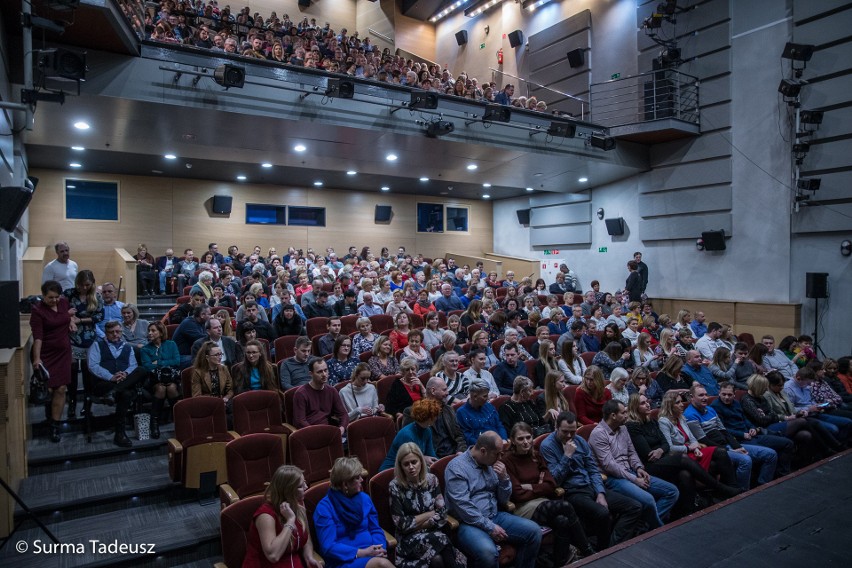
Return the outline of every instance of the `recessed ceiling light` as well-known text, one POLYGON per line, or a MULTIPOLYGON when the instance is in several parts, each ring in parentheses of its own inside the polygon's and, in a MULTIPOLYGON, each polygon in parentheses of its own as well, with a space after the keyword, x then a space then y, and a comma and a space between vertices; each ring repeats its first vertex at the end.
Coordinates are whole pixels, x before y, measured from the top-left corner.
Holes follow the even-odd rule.
POLYGON ((151 170, 152 173, 157 174, 161 174, 164 173, 160 170, 151 170))
POLYGON ((582 177, 578 179, 578 182, 583 183, 588 182, 588 178, 586 177, 582 177))
POLYGON ((534 174, 535 177, 539 177, 543 175, 543 173, 539 172, 534 174))
POLYGON ((399 158, 398 157, 397 155, 391 153, 386 156, 386 160, 389 161, 395 161, 399 158))
POLYGON ((69 167, 76 168, 81 168, 82 166, 82 164, 75 162, 71 162, 70 164, 69 162, 69 167))
POLYGON ((491 196, 488 194, 483 194, 482 197, 484 199, 490 199, 491 196))
POLYGON ((483 187, 488 188, 492 187, 491 186, 491 184, 489 183, 483 183, 483 187))
POLYGON ((266 162, 261 164, 261 167, 265 168, 269 168, 273 167, 273 164, 269 163, 270 162, 266 162))
POLYGON ((90 129, 90 125, 87 123, 83 121, 78 121, 74 123, 74 127, 78 129, 79 130, 86 130, 90 129))
POLYGON ((67 188, 72 189, 76 189, 76 185, 67 185, 67 188))
POLYGON ((425 182, 429 181, 429 178, 427 177, 420 177, 418 181, 425 182))
POLYGON ((170 160, 174 160, 178 157, 174 154, 166 154, 165 153, 164 158, 170 160))
POLYGON ((470 164, 466 166, 467 170, 472 171, 478 169, 478 166, 475 164, 470 164))
POLYGON ((84 147, 80 146, 72 146, 71 149, 77 151, 84 151, 85 149, 84 147))
POLYGON ((349 175, 356 175, 358 171, 350 170, 346 172, 348 176, 349 175))
POLYGON ((247 178, 247 176, 243 175, 239 175, 235 178, 239 181, 245 181, 247 178))
POLYGON ((294 150, 297 152, 303 152, 306 150, 306 146, 305 146, 301 144, 296 144, 298 145, 294 146, 294 150))
POLYGON ((316 181, 312 184, 315 186, 320 187, 323 185, 323 182, 321 181, 316 181))
POLYGON ((381 189, 383 191, 389 191, 390 189, 390 187, 388 186, 382 186, 381 189))
POLYGON ((530 192, 534 191, 534 188, 530 187, 525 187, 526 191, 530 192))

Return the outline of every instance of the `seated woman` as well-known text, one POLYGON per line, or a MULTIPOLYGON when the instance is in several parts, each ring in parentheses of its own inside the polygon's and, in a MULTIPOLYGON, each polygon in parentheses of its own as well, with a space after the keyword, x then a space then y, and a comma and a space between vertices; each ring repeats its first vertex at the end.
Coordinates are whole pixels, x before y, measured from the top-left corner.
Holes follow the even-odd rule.
POLYGON ((139 349, 148 342, 148 322, 144 320, 139 320, 139 310, 135 304, 129 303, 121 307, 122 324, 122 338, 136 349, 137 354, 139 349))
POLYGON ((469 342, 469 337, 465 327, 461 323, 460 315, 454 314, 449 316, 447 320, 448 330, 452 332, 456 335, 456 341, 457 345, 463 345, 469 342))
POLYGON ((403 300, 408 303, 411 302, 416 302, 418 299, 418 292, 415 286, 415 281, 412 277, 404 281, 402 290, 403 292, 403 300))
POLYGON ((157 285, 158 275, 155 260, 151 254, 149 253, 145 244, 140 244, 134 257, 137 263, 136 269, 137 271, 137 288, 139 291, 139 295, 153 295, 157 285))
POLYGON ((418 377, 417 369, 417 365, 411 358, 403 360, 398 369, 402 374, 400 378, 394 381, 388 394, 386 402, 386 410, 396 419, 398 414, 402 414, 404 410, 425 396, 425 388, 418 377))
POLYGON ((429 298, 429 294, 426 288, 424 288, 418 291, 417 299, 413 308, 413 313, 422 317, 424 317, 430 312, 435 312, 436 310, 433 303, 429 298))
POLYGON ((199 270, 211 272, 214 277, 218 277, 219 265, 215 262, 215 258, 212 252, 208 251, 201 255, 198 267, 199 270))
POLYGON ((422 347, 423 333, 419 330, 415 329, 410 331, 408 335, 408 341, 407 345, 400 356, 400 361, 406 358, 413 358, 417 363, 418 369, 418 373, 429 371, 432 367, 433 363, 432 357, 428 351, 422 347))
POLYGON ((216 308, 226 307, 234 310, 236 307, 231 296, 226 293, 225 286, 221 283, 217 283, 212 286, 213 293, 212 297, 207 302, 210 307, 215 309, 216 308))
POLYGON ((378 292, 374 291, 373 295, 375 303, 382 305, 387 304, 393 301, 393 293, 391 290, 390 282, 385 279, 381 279, 381 281, 378 292))
POLYGON ((646 367, 637 367, 631 372, 630 379, 626 385, 628 396, 636 393, 645 395, 648 399, 651 408, 659 408, 662 401, 662 393, 658 384, 651 376, 651 374, 646 367))
POLYGON ((454 402, 467 400, 469 385, 468 377, 459 372, 459 364, 460 358, 456 352, 452 351, 438 357, 435 364, 430 374, 444 380, 447 386, 448 400, 454 402))
POLYGON ((499 417, 507 433, 519 422, 524 422, 531 428, 536 437, 552 431, 552 423, 548 421, 541 399, 532 400, 533 389, 533 382, 527 377, 517 376, 513 382, 513 393, 510 399, 501 405, 498 411, 499 417))
POLYGON ((605 388, 603 373, 599 367, 592 365, 587 368, 584 374, 583 382, 575 392, 574 403, 578 422, 583 425, 588 424, 597 425, 602 419, 602 408, 604 403, 611 399, 611 392, 605 388))
POLYGON ((692 381, 689 377, 681 373, 684 363, 682 358, 676 356, 668 358, 656 378, 656 381, 659 386, 662 395, 671 390, 686 390, 690 388, 692 381))
POLYGON ((305 333, 303 322, 295 310, 295 307, 289 303, 283 303, 280 310, 274 319, 272 323, 277 336, 281 337, 289 335, 304 335, 305 333))
POLYGON ((387 543, 383 531, 379 526, 377 512, 369 496, 362 491, 363 475, 364 468, 356 457, 340 457, 335 461, 330 474, 330 488, 327 495, 319 502, 313 516, 320 556, 324 559, 326 568, 395 568, 387 558, 387 543))
POLYGON ((654 352, 651 345, 651 335, 645 332, 641 332, 638 336, 636 343, 636 347, 632 352, 634 367, 642 366, 656 369, 661 357, 654 352))
POLYGON ((206 302, 213 297, 213 293, 212 288, 214 277, 213 273, 205 270, 198 275, 198 280, 190 290, 189 296, 191 296, 200 291, 204 294, 206 302))
POLYGON ((533 359, 533 357, 519 342, 520 337, 518 332, 516 329, 506 326, 504 333, 504 343, 500 348, 500 352, 499 356, 502 361, 503 355, 505 349, 510 346, 516 347, 518 352, 518 359, 521 361, 525 361, 533 359))
POLYGON ((160 435, 159 424, 166 396, 168 396, 171 408, 180 397, 180 375, 179 371, 180 357, 177 345, 171 340, 166 339, 167 335, 167 330, 164 324, 158 321, 148 324, 148 343, 141 348, 141 366, 149 372, 148 388, 154 397, 152 404, 150 432, 152 438, 158 439, 160 435))
POLYGON ((457 354, 460 360, 463 360, 465 356, 463 349, 457 344, 457 337, 454 332, 447 330, 442 334, 441 345, 435 352, 435 359, 437 359, 449 352, 453 352, 457 354))
POLYGON ((689 351, 694 349, 694 346, 696 339, 693 334, 690 327, 686 326, 678 330, 676 336, 676 344, 677 354, 680 358, 685 359, 689 351))
MULTIPOLYGON (((661 369, 663 367, 670 357, 679 357, 676 334, 670 329, 663 329, 660 333, 660 340, 655 349, 655 355, 659 355, 658 365, 661 369)), ((663 318, 661 315, 661 321, 663 318)))
POLYGON ((274 365, 267 360, 265 348, 262 343, 256 340, 251 340, 246 343, 244 350, 244 360, 234 365, 231 370, 233 386, 235 394, 253 390, 265 390, 280 393, 279 379, 274 365))
POLYGON ((514 514, 534 521, 543 527, 551 528, 554 536, 553 557, 553 566, 558 567, 564 566, 577 559, 571 555, 571 545, 575 546, 581 557, 592 555, 595 551, 590 544, 579 519, 573 507, 568 501, 557 498, 556 492, 557 486, 545 461, 535 449, 533 444, 534 436, 533 428, 523 422, 518 422, 511 430, 509 436, 509 451, 504 453, 503 462, 512 482, 512 501, 516 506, 514 514))
POLYGON ((221 364, 222 356, 222 350, 216 342, 206 341, 199 350, 193 363, 191 379, 191 397, 212 396, 222 398, 226 405, 234 395, 231 377, 227 367, 221 364))
POLYGON ((606 344, 603 351, 597 352, 593 358, 592 364, 600 368, 604 375, 604 377, 608 379, 615 368, 625 368, 631 366, 631 355, 629 351, 625 351, 620 343, 613 341, 606 344))
MULTIPOLYGON (((550 372, 555 371, 559 372, 559 367, 554 343, 548 339, 543 339, 538 342, 539 346, 537 354, 538 358, 535 367, 535 373, 536 377, 539 382, 536 386, 542 386, 545 376, 550 372)), ((575 343, 572 341, 567 341, 562 344, 569 343, 575 343)))
POLYGON ((359 363, 359 358, 352 354, 352 339, 346 335, 341 334, 335 341, 333 347, 332 356, 327 360, 329 375, 328 385, 332 386, 343 381, 349 380, 355 368, 359 363))
POLYGON ((314 552, 303 502, 307 486, 301 469, 291 465, 282 465, 275 471, 264 495, 264 501, 254 514, 247 541, 243 567, 310 568, 321 568, 323 564, 314 558, 314 552))
POLYGON ((445 330, 439 327, 439 316, 437 312, 428 312, 425 317, 425 326, 422 330, 424 337, 423 344, 426 349, 431 351, 431 349, 440 345, 443 334, 445 330))
POLYGON ((390 483, 390 505, 392 518, 396 531, 397 544, 395 559, 397 568, 463 568, 467 565, 466 558, 452 544, 448 536, 442 529, 446 524, 447 510, 437 477, 430 473, 425 458, 419 447, 413 443, 404 443, 396 453, 395 476, 390 483))
POLYGON ((424 398, 415 402, 410 408, 410 417, 414 421, 399 430, 394 439, 386 457, 380 467, 380 472, 394 467, 397 459, 397 453, 404 444, 411 443, 415 444, 425 457, 426 462, 429 466, 437 460, 435 449, 433 444, 431 427, 434 425, 442 410, 442 404, 436 400, 424 398))
MULTIPOLYGON (((355 326, 358 332, 352 336, 353 340, 353 354, 358 357, 363 353, 373 350, 374 344, 379 335, 372 331, 372 323, 368 316, 360 315, 362 316, 357 318, 355 326)), ((352 294, 348 290, 347 294, 352 294)))
POLYGON ((482 316, 482 300, 473 299, 468 305, 467 309, 460 315, 460 322, 462 326, 466 328, 477 323, 486 323, 482 316))
POLYGON ((376 386, 369 382, 371 375, 369 367, 366 363, 358 363, 352 372, 349 383, 339 391, 340 396, 349 415, 350 422, 366 416, 374 416, 384 411, 384 405, 379 404, 376 386))
POLYGON ((610 383, 605 387, 610 391, 612 399, 618 400, 627 407, 630 395, 626 387, 630 376, 626 369, 620 368, 615 368, 610 377, 610 383))
POLYGON ((640 329, 640 320, 636 317, 628 316, 627 322, 627 326, 622 332, 622 337, 628 339, 631 343, 631 345, 636 345, 639 337, 640 329))
POLYGON ((507 314, 502 311, 496 311, 489 316, 488 322, 481 330, 487 332, 489 345, 492 344, 499 339, 504 339, 504 335, 506 330, 506 325, 508 321, 507 314))
POLYGON ((545 376, 544 385, 544 391, 539 395, 539 399, 544 401, 545 418, 551 422, 555 423, 557 416, 562 412, 572 410, 568 400, 563 393, 563 389, 567 386, 561 372, 557 371, 551 371, 545 376))
POLYGON ((557 365, 565 380, 566 384, 571 384, 578 385, 582 383, 582 378, 587 368, 586 364, 578 352, 577 343, 574 341, 564 341, 561 350, 562 357, 558 360, 557 365))
POLYGON ((489 337, 488 332, 482 329, 474 333, 472 340, 472 345, 471 350, 478 349, 485 351, 486 357, 486 362, 484 368, 487 369, 499 363, 499 359, 492 349, 489 337))
POLYGON ((402 313, 411 314, 413 313, 412 309, 404 299, 402 288, 393 290, 392 295, 392 301, 387 306, 385 313, 396 319, 398 315, 402 313))
POLYGON ((394 353, 397 351, 406 347, 408 343, 408 335, 411 330, 410 325, 410 319, 408 313, 404 311, 398 311, 395 316, 394 329, 391 331, 389 336, 392 344, 394 353))
POLYGON ((683 411, 688 405, 688 393, 677 391, 669 391, 664 395, 659 415, 658 425, 671 452, 685 455, 714 477, 718 475, 721 483, 730 488, 738 486, 734 467, 724 447, 709 446, 699 443, 690 429, 683 415, 683 411))
POLYGON ((367 362, 373 374, 372 380, 377 381, 385 377, 398 374, 400 373, 400 367, 398 361, 393 355, 392 346, 389 337, 385 336, 378 336, 373 347, 373 354, 367 362))
MULTIPOLYGON (((647 472, 677 485, 680 495, 673 512, 675 519, 696 512, 695 502, 698 490, 695 482, 700 482, 715 493, 717 497, 724 499, 738 494, 742 491, 736 485, 735 476, 732 485, 727 485, 721 482, 695 461, 686 456, 684 452, 672 450, 657 421, 650 416, 651 408, 646 395, 634 394, 629 398, 627 429, 635 449, 647 472)), ((723 459, 720 454, 720 460, 728 459, 726 453, 723 459)), ((714 452, 706 449, 709 455, 714 452)))
POLYGON ((236 327, 228 311, 220 308, 217 312, 216 310, 213 316, 219 319, 222 326, 222 332, 223 336, 234 338, 236 327))

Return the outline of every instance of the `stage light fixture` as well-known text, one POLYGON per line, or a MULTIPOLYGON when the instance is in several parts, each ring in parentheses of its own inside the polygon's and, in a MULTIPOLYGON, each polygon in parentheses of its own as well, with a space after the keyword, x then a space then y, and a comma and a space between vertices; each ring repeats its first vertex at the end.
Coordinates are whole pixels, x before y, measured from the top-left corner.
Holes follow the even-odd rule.
POLYGON ((810 178, 806 179, 801 179, 797 180, 797 188, 801 190, 808 191, 816 191, 820 189, 821 185, 821 178, 810 178))
POLYGON ((792 151, 797 154, 804 154, 808 152, 810 144, 807 142, 801 142, 793 144, 792 151))
POLYGON ((803 84, 802 82, 794 79, 783 79, 780 84, 778 90, 785 98, 796 98, 799 94, 803 84))
POLYGON ((805 110, 800 112, 800 124, 809 124, 818 125, 822 124, 824 115, 824 111, 805 110))
POLYGON ((435 120, 428 123, 425 132, 427 137, 433 138, 437 138, 453 132, 455 127, 453 122, 441 120, 435 120))
POLYGON ((42 56, 40 63, 47 72, 52 76, 57 76, 74 80, 85 80, 85 74, 87 69, 85 52, 81 54, 62 48, 56 48, 42 51, 42 56))
POLYGON ((809 61, 812 57, 815 47, 814 45, 804 44, 800 44, 790 42, 786 43, 781 58, 796 61, 801 61, 805 62, 809 61))
POLYGON ((239 88, 243 88, 245 81, 245 71, 243 68, 228 64, 224 64, 217 67, 214 71, 213 78, 216 83, 226 88, 234 87, 239 88))
POLYGON ((422 92, 415 92, 410 93, 410 101, 408 107, 410 109, 436 109, 438 106, 438 97, 436 93, 422 92))
POLYGON ((502 122, 510 122, 511 118, 511 112, 510 107, 499 104, 487 104, 482 119, 483 122, 491 121, 502 122))
POLYGON ((344 79, 329 79, 327 85, 325 96, 333 98, 336 97, 342 99, 353 99, 355 92, 355 86, 353 81, 344 79))
POLYGON ((552 122, 547 131, 547 134, 557 137, 570 138, 574 138, 576 134, 576 125, 557 122, 552 122))
POLYGON ((616 144, 615 139, 610 137, 603 134, 592 134, 589 138, 591 146, 608 151, 615 149, 616 144))

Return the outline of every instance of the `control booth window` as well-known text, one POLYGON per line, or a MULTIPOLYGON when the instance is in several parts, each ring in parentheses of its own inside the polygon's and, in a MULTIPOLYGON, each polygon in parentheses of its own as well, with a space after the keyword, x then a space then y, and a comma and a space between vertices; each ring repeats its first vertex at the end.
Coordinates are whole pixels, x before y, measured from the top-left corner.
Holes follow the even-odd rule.
POLYGON ((98 181, 75 179, 65 179, 65 219, 74 220, 119 221, 119 185, 117 181, 98 181))
POLYGON ((325 208, 315 207, 303 207, 289 206, 288 224, 292 226, 305 226, 326 227, 326 219, 325 208))
POLYGON ((463 206, 446 206, 446 222, 447 232, 469 232, 469 207, 463 206))
POLYGON ((273 205, 267 204, 258 204, 246 203, 246 224, 263 224, 286 225, 286 206, 273 205))
POLYGON ((417 232, 440 233, 444 233, 444 208, 443 204, 427 203, 417 203, 417 232))

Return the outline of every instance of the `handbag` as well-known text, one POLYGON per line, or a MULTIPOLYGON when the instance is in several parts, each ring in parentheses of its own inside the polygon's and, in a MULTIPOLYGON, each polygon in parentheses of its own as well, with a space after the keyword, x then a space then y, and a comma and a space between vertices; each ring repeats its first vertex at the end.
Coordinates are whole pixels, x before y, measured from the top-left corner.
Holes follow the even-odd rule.
POLYGON ((172 367, 161 367, 154 370, 153 374, 155 383, 159 383, 168 384, 178 382, 180 374, 176 368, 172 367))
POLYGON ((34 370, 30 380, 29 403, 35 405, 42 405, 47 403, 51 398, 51 394, 48 389, 47 385, 47 381, 39 370, 34 370))

